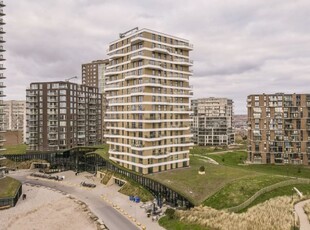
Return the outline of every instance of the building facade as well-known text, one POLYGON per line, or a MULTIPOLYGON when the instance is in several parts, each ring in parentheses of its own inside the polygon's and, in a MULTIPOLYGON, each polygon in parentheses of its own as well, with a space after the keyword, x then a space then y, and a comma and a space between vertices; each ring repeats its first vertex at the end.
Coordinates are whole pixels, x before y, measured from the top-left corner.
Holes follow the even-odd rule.
POLYGON ((191 131, 193 135, 193 142, 198 145, 229 145, 234 143, 234 137, 235 139, 234 130, 232 125, 233 119, 233 102, 231 99, 223 98, 215 98, 212 97, 208 98, 203 98, 192 100, 191 101, 192 116, 191 131))
POLYGON ((82 64, 82 84, 93 87, 98 87, 99 89, 99 93, 103 93, 104 92, 105 78, 105 73, 108 63, 109 65, 109 60, 107 59, 105 60, 99 60, 93 61, 89 63, 82 64))
POLYGON ((5 86, 3 82, 3 79, 5 79, 4 72, 5 68, 2 62, 5 61, 3 54, 5 51, 3 44, 5 43, 3 36, 5 33, 5 31, 3 29, 3 25, 5 25, 5 23, 3 17, 4 16, 5 16, 3 8, 5 7, 3 1, 0 1, 0 151, 3 150, 4 150, 3 145, 3 144, 5 141, 4 133, 5 131, 4 125, 5 125, 4 119, 3 104, 3 97, 5 96, 3 90, 4 87, 5 89, 5 86))
POLYGON ((101 139, 104 144, 106 141, 104 134, 106 133, 106 128, 104 120, 107 104, 105 95, 104 90, 106 79, 105 72, 109 63, 108 59, 103 60, 98 60, 90 62, 91 63, 82 64, 82 84, 84 84, 88 86, 97 87, 99 88, 99 93, 103 94, 102 95, 102 133, 101 131, 102 135, 101 139))
POLYGON ((69 82, 60 81, 58 82, 45 82, 31 83, 30 88, 26 90, 27 132, 26 137, 29 150, 36 150, 43 151, 63 149, 68 149, 77 146, 91 146, 101 143, 101 115, 101 107, 102 109, 101 95, 96 87, 90 87, 69 82))
POLYGON ((137 172, 145 174, 189 166, 189 149, 192 144, 190 140, 191 136, 190 131, 189 102, 190 94, 189 78, 192 74, 191 70, 192 62, 189 58, 189 52, 193 49, 187 40, 147 29, 140 30, 136 28, 120 35, 120 39, 110 43, 108 54, 110 58, 110 63, 106 73, 106 83, 105 90, 108 103, 108 109, 106 115, 107 128, 110 132, 106 135, 109 146, 109 158, 122 166, 137 172))
POLYGON ((279 93, 275 94, 269 94, 251 95, 247 97, 248 117, 248 161, 255 163, 261 163, 266 164, 270 163, 287 164, 301 164, 308 165, 310 157, 310 94, 290 94, 279 93))
POLYGON ((6 130, 24 130, 25 119, 26 111, 26 101, 18 100, 7 100, 9 101, 4 101, 4 122, 5 126, 4 126, 6 130))
POLYGON ((7 100, 9 101, 4 101, 4 105, 3 109, 4 115, 4 128, 6 131, 5 137, 6 141, 5 140, 5 145, 20 144, 24 142, 26 142, 25 136, 26 132, 26 101, 18 100, 7 100))

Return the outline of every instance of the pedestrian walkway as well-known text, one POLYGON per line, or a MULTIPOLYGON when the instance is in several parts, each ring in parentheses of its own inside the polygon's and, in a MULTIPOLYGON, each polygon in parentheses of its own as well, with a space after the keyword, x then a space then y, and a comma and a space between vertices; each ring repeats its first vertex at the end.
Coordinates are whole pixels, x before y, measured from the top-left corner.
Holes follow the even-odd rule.
POLYGON ((300 230, 309 230, 310 228, 310 224, 307 215, 305 213, 303 208, 305 204, 310 202, 310 199, 304 201, 302 201, 296 204, 295 204, 294 208, 297 215, 299 219, 300 226, 300 230))

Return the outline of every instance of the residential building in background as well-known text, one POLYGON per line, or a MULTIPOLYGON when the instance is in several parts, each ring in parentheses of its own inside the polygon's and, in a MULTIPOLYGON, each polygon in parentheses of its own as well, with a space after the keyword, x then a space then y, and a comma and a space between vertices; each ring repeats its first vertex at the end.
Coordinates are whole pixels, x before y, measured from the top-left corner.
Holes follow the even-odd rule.
POLYGON ((4 131, 5 133, 4 125, 5 125, 4 121, 3 102, 2 98, 5 96, 3 90, 4 87, 5 89, 5 86, 3 82, 3 79, 5 79, 4 72, 5 68, 2 62, 5 61, 3 54, 5 51, 3 44, 5 43, 3 36, 5 33, 5 31, 3 29, 3 25, 5 25, 5 23, 3 17, 4 16, 5 16, 3 9, 6 6, 2 3, 4 2, 2 0, 0 3, 0 151, 3 150, 4 150, 3 145, 4 141, 5 143, 4 131))
POLYGON ((82 64, 82 84, 84 84, 88 86, 97 87, 99 88, 99 93, 103 93, 104 92, 105 78, 105 73, 108 63, 109 65, 109 61, 110 60, 107 59, 103 60, 99 60, 93 61, 89 63, 82 64))
POLYGON ((109 62, 108 58, 104 60, 98 60, 90 62, 91 63, 82 64, 82 84, 84 84, 88 86, 97 87, 99 88, 99 93, 103 94, 102 95, 102 131, 102 135, 101 139, 105 144, 105 139, 104 135, 106 132, 105 124, 104 119, 107 105, 106 100, 105 93, 104 95, 105 79, 105 72, 109 62))
POLYGON ((223 98, 217 98, 211 97, 209 98, 203 98, 191 100, 191 108, 193 112, 192 115, 191 131, 193 135, 193 141, 195 144, 204 146, 209 145, 229 145, 234 143, 234 130, 232 125, 233 121, 233 102, 231 99, 223 98))
POLYGON ((18 100, 7 100, 9 101, 4 101, 4 126, 6 130, 24 130, 25 117, 26 111, 26 101, 18 100))
POLYGON ((247 115, 242 115, 238 114, 240 115, 234 115, 233 118, 233 126, 235 134, 236 135, 241 136, 239 137, 246 138, 248 133, 247 127, 248 129, 247 119, 247 115))
POLYGON ((26 90, 27 128, 27 142, 29 150, 37 150, 42 151, 63 149, 67 149, 78 146, 91 146, 101 143, 101 107, 102 109, 101 95, 96 87, 91 87, 65 81, 57 82, 39 82, 30 84, 30 88, 26 90))
POLYGON ((192 74, 191 68, 192 62, 189 58, 189 52, 193 49, 187 40, 147 29, 140 29, 136 28, 120 35, 119 39, 110 44, 108 54, 110 58, 110 62, 106 72, 106 84, 105 89, 108 105, 106 116, 107 128, 110 133, 106 135, 109 146, 109 158, 124 167, 143 174, 164 171, 189 166, 189 148, 193 145, 190 141, 191 136, 190 131, 189 102, 190 94, 189 78, 192 74))
POLYGON ((277 93, 275 94, 263 94, 251 95, 247 97, 248 117, 248 158, 249 162, 266 164, 270 163, 287 164, 300 164, 309 165, 310 155, 310 94, 291 94, 277 93))
POLYGON ((7 100, 9 101, 4 101, 4 105, 3 109, 4 115, 4 129, 6 130, 5 139, 5 145, 9 145, 20 144, 26 141, 25 139, 26 129, 25 130, 26 122, 26 101, 18 100, 7 100))

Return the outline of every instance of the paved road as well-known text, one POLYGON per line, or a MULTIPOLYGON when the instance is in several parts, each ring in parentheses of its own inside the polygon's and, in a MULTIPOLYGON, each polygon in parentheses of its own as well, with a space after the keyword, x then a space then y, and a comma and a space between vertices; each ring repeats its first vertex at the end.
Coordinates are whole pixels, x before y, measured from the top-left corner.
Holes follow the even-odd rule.
POLYGON ((26 183, 44 186, 56 189, 65 192, 74 196, 78 199, 86 203, 94 214, 98 216, 110 230, 117 230, 122 229, 131 230, 135 230, 140 229, 131 222, 112 207, 101 199, 98 191, 92 190, 93 191, 79 189, 75 187, 71 187, 63 183, 58 183, 42 180, 37 180, 39 179, 29 177, 30 172, 18 172, 9 175, 19 180, 24 183, 26 183))
POLYGON ((310 198, 309 200, 307 200, 297 203, 294 207, 295 211, 299 218, 300 226, 300 230, 309 230, 310 228, 310 226, 308 218, 304 211, 303 207, 305 204, 310 202, 310 198))

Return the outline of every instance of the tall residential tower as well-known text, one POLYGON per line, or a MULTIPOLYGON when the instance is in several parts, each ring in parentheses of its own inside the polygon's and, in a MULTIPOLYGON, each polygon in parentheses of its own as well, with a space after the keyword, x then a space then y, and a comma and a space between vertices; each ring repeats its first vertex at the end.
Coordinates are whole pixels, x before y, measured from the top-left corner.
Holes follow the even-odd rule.
POLYGON ((189 149, 192 144, 190 140, 191 136, 190 131, 189 102, 191 95, 189 83, 189 78, 192 74, 191 67, 193 62, 189 58, 189 53, 193 48, 187 40, 170 35, 146 29, 136 28, 125 33, 121 34, 119 39, 110 43, 108 54, 110 58, 110 63, 105 75, 107 80, 105 90, 109 106, 106 115, 107 128, 110 132, 106 136, 110 145, 109 158, 124 167, 145 174, 189 166, 189 149))
MULTIPOLYGON (((3 106, 3 102, 2 98, 5 96, 3 90, 5 87, 2 80, 5 79, 3 71, 5 70, 5 68, 3 64, 0 64, 0 151, 3 150, 3 143, 5 140, 4 136, 3 134, 5 130, 4 127, 4 117, 3 106)), ((4 30, 3 29, 3 25, 5 25, 5 23, 2 17, 5 16, 3 9, 5 6, 3 2, 4 1, 0 1, 0 62, 5 61, 3 54, 3 52, 5 52, 3 45, 5 42, 3 38, 3 34, 5 34, 4 30)))
POLYGON ((278 93, 276 94, 263 94, 251 95, 247 97, 248 115, 248 160, 254 163, 258 163, 299 164, 309 165, 310 159, 310 94, 290 94, 278 93))

